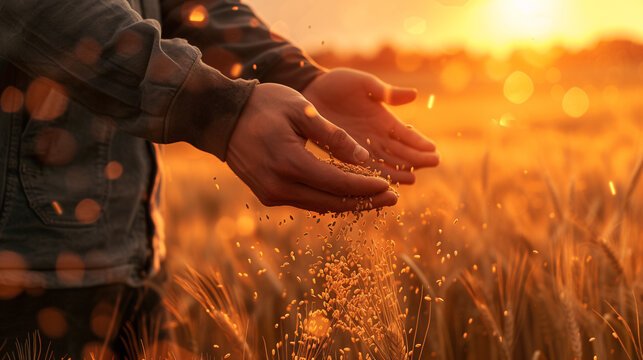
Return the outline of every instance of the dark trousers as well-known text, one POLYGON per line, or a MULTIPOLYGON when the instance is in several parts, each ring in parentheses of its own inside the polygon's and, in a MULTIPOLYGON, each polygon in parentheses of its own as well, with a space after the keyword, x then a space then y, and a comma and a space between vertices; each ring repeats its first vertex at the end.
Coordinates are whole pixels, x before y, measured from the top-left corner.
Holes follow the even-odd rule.
MULTIPOLYGON (((0 299, 0 360, 7 355, 16 357, 21 353, 40 353, 44 355, 47 350, 56 359, 132 359, 140 355, 144 346, 169 338, 163 327, 165 316, 162 303, 163 293, 162 281, 165 276, 161 275, 140 287, 133 287, 123 284, 114 284, 94 287, 50 290, 34 289, 24 289, 20 294, 8 299, 0 299)), ((11 291, 4 291, 5 295, 11 291)))

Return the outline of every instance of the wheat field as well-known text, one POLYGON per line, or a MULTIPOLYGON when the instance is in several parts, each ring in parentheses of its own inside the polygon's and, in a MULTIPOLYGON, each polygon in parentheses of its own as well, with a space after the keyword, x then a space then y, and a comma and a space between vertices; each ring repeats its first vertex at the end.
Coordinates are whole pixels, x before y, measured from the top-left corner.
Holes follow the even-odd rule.
MULTIPOLYGON (((265 208, 229 169, 215 159, 180 143, 163 147, 168 268, 173 278, 166 304, 171 315, 162 328, 174 330, 179 348, 168 349, 155 341, 153 331, 140 332, 131 357, 150 359, 200 358, 205 359, 375 359, 390 360, 423 359, 554 359, 643 359, 641 315, 643 308, 643 105, 643 65, 628 62, 621 67, 635 66, 612 79, 599 68, 576 68, 559 64, 511 61, 498 65, 480 59, 467 63, 449 56, 433 64, 411 70, 389 67, 376 61, 370 70, 393 84, 419 87, 419 98, 413 104, 391 109, 405 122, 410 123, 435 141, 442 156, 439 168, 417 171, 416 185, 395 187, 401 196, 396 207, 343 215, 321 215, 286 207, 265 208), (519 70, 531 78, 534 90, 521 105, 508 101, 502 87, 510 74, 519 70), (584 92, 590 104, 579 117, 570 116, 564 99, 575 86, 584 92)), ((320 55, 321 64, 361 66, 349 60, 332 60, 320 55)))
POLYGON ((436 141, 443 160, 437 169, 418 171, 416 185, 399 187, 400 201, 395 207, 358 216, 316 215, 290 208, 264 208, 225 166, 180 144, 165 148, 169 267, 180 277, 188 263, 191 268, 176 287, 173 302, 191 331, 195 354, 209 358, 296 359, 642 359, 640 312, 643 308, 643 192, 640 185, 643 168, 643 111, 640 70, 623 71, 623 77, 606 80, 601 68, 584 67, 573 71, 573 66, 558 65, 551 80, 552 64, 505 63, 502 75, 480 60, 482 70, 469 65, 469 79, 462 85, 462 74, 448 66, 458 59, 445 59, 437 66, 408 71, 381 66, 370 69, 391 83, 418 87, 420 96, 413 104, 392 109, 399 117, 436 141), (524 104, 511 103, 503 92, 503 84, 513 70, 521 70, 532 79, 534 91, 524 104), (571 116, 565 106, 566 91, 577 86, 586 94, 590 104, 580 117, 571 116), (209 299, 214 292, 223 299, 209 299))

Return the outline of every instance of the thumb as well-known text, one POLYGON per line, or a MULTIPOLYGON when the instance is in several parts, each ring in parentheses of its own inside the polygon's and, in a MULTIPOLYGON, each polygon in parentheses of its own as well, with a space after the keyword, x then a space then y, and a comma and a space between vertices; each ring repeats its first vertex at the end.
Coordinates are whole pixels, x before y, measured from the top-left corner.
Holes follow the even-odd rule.
POLYGON ((365 162, 369 159, 370 155, 368 151, 354 140, 346 131, 330 122, 317 113, 310 104, 305 111, 305 115, 297 122, 301 133, 305 137, 317 143, 318 145, 332 153, 338 159, 348 163, 357 164, 365 162))
POLYGON ((417 90, 412 88, 399 87, 395 87, 385 83, 374 77, 372 77, 367 84, 369 94, 374 100, 386 103, 390 105, 403 105, 412 102, 417 97, 417 90))

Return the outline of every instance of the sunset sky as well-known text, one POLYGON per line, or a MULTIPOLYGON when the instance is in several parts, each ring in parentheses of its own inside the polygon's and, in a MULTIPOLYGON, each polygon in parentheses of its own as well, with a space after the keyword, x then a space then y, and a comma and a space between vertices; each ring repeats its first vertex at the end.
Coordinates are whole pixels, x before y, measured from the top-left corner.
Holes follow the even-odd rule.
POLYGON ((399 46, 440 51, 461 47, 477 52, 490 52, 497 55, 504 55, 516 44, 544 48, 556 43, 575 48, 586 46, 602 38, 624 37, 642 41, 643 37, 643 1, 638 0, 392 0, 246 0, 278 33, 283 34, 310 52, 326 47, 342 50, 372 52, 382 43, 393 42, 399 46))

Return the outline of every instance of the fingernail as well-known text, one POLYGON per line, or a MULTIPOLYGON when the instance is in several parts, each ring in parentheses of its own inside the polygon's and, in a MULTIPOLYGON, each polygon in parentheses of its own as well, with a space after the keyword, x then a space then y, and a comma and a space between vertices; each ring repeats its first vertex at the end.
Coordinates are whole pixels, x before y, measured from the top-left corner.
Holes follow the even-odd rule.
POLYGON ((355 159, 356 160, 360 162, 364 162, 368 160, 370 155, 369 154, 369 153, 365 148, 360 145, 356 145, 354 151, 353 155, 355 159))

